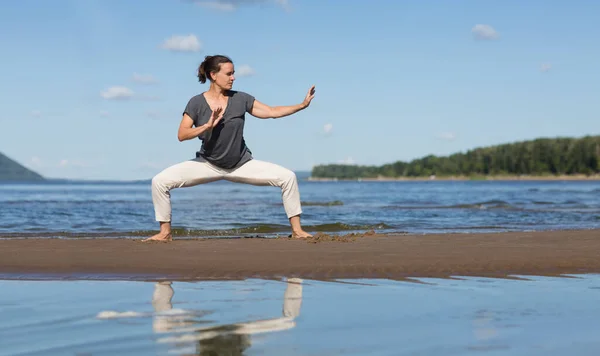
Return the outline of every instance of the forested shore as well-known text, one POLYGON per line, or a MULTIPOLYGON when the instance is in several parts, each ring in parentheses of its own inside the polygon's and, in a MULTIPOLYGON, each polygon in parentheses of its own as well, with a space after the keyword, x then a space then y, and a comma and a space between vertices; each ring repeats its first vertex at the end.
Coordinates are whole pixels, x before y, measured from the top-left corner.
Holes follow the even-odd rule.
POLYGON ((381 166, 337 164, 320 165, 313 167, 311 174, 312 180, 327 179, 429 179, 434 177, 438 179, 485 179, 489 178, 496 179, 541 178, 552 179, 556 178, 573 179, 581 179, 600 178, 600 136, 586 136, 579 138, 541 138, 533 140, 477 148, 463 152, 441 157, 430 155, 407 162, 399 161, 381 166))

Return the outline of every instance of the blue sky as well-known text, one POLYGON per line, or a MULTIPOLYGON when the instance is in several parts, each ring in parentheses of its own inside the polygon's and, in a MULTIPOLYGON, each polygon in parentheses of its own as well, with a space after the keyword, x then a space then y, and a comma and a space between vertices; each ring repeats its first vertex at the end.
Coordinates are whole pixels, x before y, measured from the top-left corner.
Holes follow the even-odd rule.
POLYGON ((165 0, 41 0, 7 1, 0 12, 0 35, 3 43, 0 92, 3 104, 0 113, 0 151, 48 177, 95 179, 147 179, 169 165, 192 158, 200 146, 200 140, 178 142, 176 135, 182 111, 190 97, 208 89, 195 78, 197 66, 207 54, 225 54, 233 58, 238 74, 234 89, 247 92, 268 105, 300 104, 310 85, 316 85, 316 96, 310 108, 293 116, 276 120, 262 120, 247 116, 245 138, 256 159, 272 161, 294 170, 310 170, 313 165, 331 163, 379 164, 417 158, 428 154, 445 155, 476 147, 541 137, 600 135, 597 97, 600 92, 599 1, 513 1, 261 0, 195 1, 165 0))

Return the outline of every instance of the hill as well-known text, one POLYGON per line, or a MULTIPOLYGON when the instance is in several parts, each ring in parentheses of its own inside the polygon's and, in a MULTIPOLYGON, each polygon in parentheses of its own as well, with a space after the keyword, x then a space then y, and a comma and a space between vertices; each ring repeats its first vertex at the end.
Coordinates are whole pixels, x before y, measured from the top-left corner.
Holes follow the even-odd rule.
POLYGON ((587 136, 580 138, 544 138, 472 149, 464 153, 456 153, 449 156, 439 157, 432 155, 406 162, 399 161, 381 166, 365 166, 332 164, 315 166, 311 173, 311 178, 355 179, 360 178, 413 178, 434 176, 441 177, 506 176, 531 176, 598 175, 600 171, 600 136, 587 136))
POLYGON ((15 182, 26 181, 40 181, 44 180, 44 177, 37 173, 25 167, 1 153, 0 154, 0 181, 11 181, 15 182))

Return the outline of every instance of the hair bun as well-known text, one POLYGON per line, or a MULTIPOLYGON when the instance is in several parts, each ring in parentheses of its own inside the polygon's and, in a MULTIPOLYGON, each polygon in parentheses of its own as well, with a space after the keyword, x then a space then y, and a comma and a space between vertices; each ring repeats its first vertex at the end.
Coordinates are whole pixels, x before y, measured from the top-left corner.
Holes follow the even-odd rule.
POLYGON ((202 63, 198 67, 197 75, 201 83, 205 83, 209 78, 209 74, 213 72, 218 72, 220 69, 220 65, 224 63, 232 63, 231 59, 226 56, 220 55, 207 55, 202 63))

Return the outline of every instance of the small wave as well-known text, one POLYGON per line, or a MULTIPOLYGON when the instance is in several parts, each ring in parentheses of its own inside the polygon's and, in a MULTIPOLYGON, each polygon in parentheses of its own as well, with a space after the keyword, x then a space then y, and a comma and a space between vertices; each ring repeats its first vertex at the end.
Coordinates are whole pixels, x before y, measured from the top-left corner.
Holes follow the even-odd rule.
MULTIPOLYGON (((282 232, 289 232, 290 227, 287 225, 268 224, 264 225, 258 225, 242 227, 234 229, 210 230, 184 229, 173 229, 173 236, 229 236, 255 234, 266 234, 282 232)), ((304 229, 326 232, 349 231, 374 230, 389 229, 392 227, 383 223, 378 224, 356 225, 352 225, 339 222, 334 223, 311 225, 305 225, 304 229)), ((151 231, 135 231, 131 234, 136 234, 147 235, 151 231)))
MULTIPOLYGON (((289 225, 271 224, 262 224, 230 229, 219 229, 207 230, 197 229, 175 228, 171 230, 174 237, 222 237, 227 238, 282 233, 289 233, 290 229, 289 225)), ((76 232, 64 231, 52 232, 48 231, 17 233, 6 233, 0 234, 0 238, 39 238, 43 237, 54 238, 108 238, 131 237, 143 237, 150 236, 156 233, 156 230, 134 230, 136 231, 88 232, 76 232)), ((394 228, 384 223, 357 225, 352 225, 339 222, 334 223, 311 225, 305 225, 304 229, 323 232, 363 231, 372 230, 388 230, 394 228)))
POLYGON ((387 207, 388 209, 409 210, 422 210, 430 209, 428 210, 439 209, 480 209, 478 210, 492 209, 523 210, 520 208, 512 205, 507 202, 500 200, 490 200, 481 202, 460 204, 448 205, 424 205, 412 206, 392 205, 387 207))
POLYGON ((332 201, 324 202, 302 202, 301 204, 305 206, 340 206, 344 205, 342 201, 336 200, 332 201))
MULTIPOLYGON (((321 206, 325 207, 332 206, 342 206, 345 204, 341 201, 339 200, 335 200, 333 201, 302 201, 301 204, 303 206, 321 206)), ((281 202, 271 204, 274 206, 282 206, 281 202)))
POLYGON ((133 210, 126 210, 122 212, 119 212, 119 215, 124 216, 128 216, 143 217, 147 217, 148 214, 147 213, 133 210))
POLYGON ((533 201, 532 204, 537 205, 551 205, 555 203, 544 201, 533 201))
POLYGON ((384 207, 384 209, 401 210, 427 210, 450 209, 477 210, 496 210, 519 211, 539 212, 544 211, 580 211, 585 212, 596 211, 598 207, 595 207, 573 201, 559 202, 534 201, 530 203, 520 203, 517 205, 519 206, 498 201, 498 202, 488 202, 461 204, 449 205, 436 205, 432 206, 428 205, 412 206, 392 205, 384 207))
POLYGON ((98 313, 96 317, 98 319, 109 319, 128 318, 132 318, 141 317, 145 315, 142 313, 131 311, 122 312, 112 311, 103 311, 99 313, 98 313))
POLYGON ((507 203, 492 204, 486 203, 476 203, 472 204, 460 204, 448 207, 450 208, 469 209, 477 209, 481 210, 496 209, 517 210, 521 210, 521 209, 517 207, 507 203))
POLYGON ((582 190, 574 189, 546 189, 542 191, 545 193, 573 193, 578 194, 592 192, 596 191, 600 191, 600 188, 597 188, 593 190, 589 190, 581 189, 582 190))
POLYGON ((34 205, 53 204, 64 204, 77 205, 100 204, 139 204, 152 203, 151 199, 140 200, 138 199, 127 200, 119 199, 115 200, 109 199, 87 199, 81 200, 59 199, 61 200, 54 199, 50 199, 46 200, 42 199, 23 199, 19 200, 10 200, 2 201, 2 204, 11 205, 36 204, 34 205))

